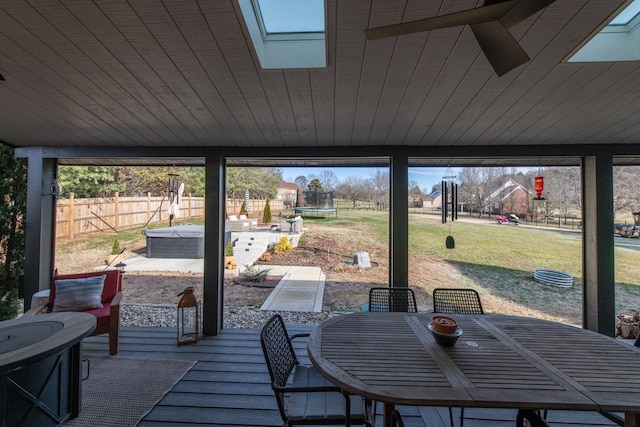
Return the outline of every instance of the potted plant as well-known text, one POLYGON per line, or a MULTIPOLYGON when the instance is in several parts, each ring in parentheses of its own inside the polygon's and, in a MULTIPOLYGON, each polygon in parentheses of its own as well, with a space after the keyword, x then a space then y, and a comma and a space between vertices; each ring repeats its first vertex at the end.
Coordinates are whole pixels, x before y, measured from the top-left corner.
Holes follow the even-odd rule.
POLYGON ((225 247, 224 256, 224 268, 227 269, 235 269, 236 267, 235 259, 233 249, 233 245, 231 240, 229 240, 226 245, 225 247))

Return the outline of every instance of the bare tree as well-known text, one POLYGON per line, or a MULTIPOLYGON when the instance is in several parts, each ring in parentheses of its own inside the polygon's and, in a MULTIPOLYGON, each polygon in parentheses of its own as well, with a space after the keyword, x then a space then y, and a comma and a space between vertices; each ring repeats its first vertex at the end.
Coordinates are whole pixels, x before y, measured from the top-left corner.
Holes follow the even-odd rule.
POLYGON ((356 176, 349 176, 340 184, 337 190, 342 197, 351 201, 354 209, 357 207, 357 202, 365 200, 366 196, 370 193, 370 187, 371 189, 370 181, 356 176))
POLYGON ((321 182, 325 191, 330 191, 335 190, 339 183, 339 180, 337 176, 333 171, 329 170, 324 170, 319 174, 318 178, 321 182))
POLYGON ((638 183, 640 180, 640 167, 636 166, 620 166, 614 168, 614 208, 615 212, 631 213, 640 210, 640 187, 638 183))
POLYGON ((374 173, 372 173, 370 179, 372 192, 371 199, 375 202, 377 209, 381 210, 388 208, 389 198, 389 192, 390 184, 389 173, 384 171, 380 169, 376 169, 374 173))
POLYGON ((300 175, 296 177, 294 181, 295 183, 299 188, 306 189, 309 182, 309 180, 304 175, 300 175))
POLYGON ((470 167, 466 168, 462 168, 459 177, 460 182, 459 193, 459 200, 469 206, 471 211, 476 211, 480 217, 484 213, 490 214, 492 210, 489 199, 492 193, 496 188, 502 178, 503 172, 502 168, 495 168, 491 167, 483 168, 470 167))

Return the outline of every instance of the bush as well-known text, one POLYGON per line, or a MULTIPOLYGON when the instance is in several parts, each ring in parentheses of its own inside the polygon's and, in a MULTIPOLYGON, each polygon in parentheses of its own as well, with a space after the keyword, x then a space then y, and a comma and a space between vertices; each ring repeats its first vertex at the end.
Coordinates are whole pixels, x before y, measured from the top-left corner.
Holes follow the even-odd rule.
POLYGON ((258 267, 245 265, 245 270, 241 274, 244 278, 252 282, 262 283, 265 279, 268 274, 271 270, 271 268, 260 269, 256 268, 258 267))
POLYGON ((272 220, 272 216, 270 206, 270 200, 271 199, 267 198, 265 204, 264 210, 263 212, 263 216, 262 220, 263 224, 267 224, 271 222, 272 220))
POLYGON ((233 256, 234 254, 233 249, 233 245, 231 240, 229 240, 226 245, 225 247, 224 256, 233 256))
POLYGON ((118 239, 115 239, 113 243, 111 251, 111 255, 118 255, 120 254, 121 250, 118 239))
POLYGON ((286 236, 285 236, 281 238, 279 242, 275 245, 273 250, 275 254, 277 254, 289 252, 293 250, 293 246, 290 242, 288 237, 286 236))
POLYGON ((13 148, 0 143, 0 193, 3 199, 0 205, 0 320, 14 319, 18 314, 19 301, 18 296, 24 269, 24 221, 26 210, 26 159, 15 159, 13 148))

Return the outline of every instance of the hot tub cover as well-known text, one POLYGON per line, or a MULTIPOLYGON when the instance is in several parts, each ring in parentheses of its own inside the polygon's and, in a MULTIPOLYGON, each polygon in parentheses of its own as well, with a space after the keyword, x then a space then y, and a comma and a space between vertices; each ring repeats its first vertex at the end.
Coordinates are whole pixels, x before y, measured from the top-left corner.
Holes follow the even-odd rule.
POLYGON ((185 238, 204 237, 204 225, 180 225, 178 226, 145 230, 144 233, 146 237, 161 238, 185 238))

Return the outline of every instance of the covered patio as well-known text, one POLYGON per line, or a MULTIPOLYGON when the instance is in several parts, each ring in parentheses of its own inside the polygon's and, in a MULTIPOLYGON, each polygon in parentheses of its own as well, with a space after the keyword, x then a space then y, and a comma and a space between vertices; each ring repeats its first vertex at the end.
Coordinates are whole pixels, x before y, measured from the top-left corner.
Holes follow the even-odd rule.
MULTIPOLYGON (((388 166, 390 178, 389 239, 389 286, 408 286, 408 168, 414 166, 503 166, 507 167, 580 166, 582 171, 583 265, 583 327, 609 336, 615 332, 615 284, 613 188, 613 166, 640 164, 640 63, 637 58, 621 60, 611 57, 599 62, 570 61, 571 57, 631 1, 625 0, 557 0, 520 17, 506 14, 490 24, 503 28, 519 58, 507 68, 497 69, 491 53, 485 53, 468 24, 372 40, 365 36, 364 30, 505 3, 497 8, 526 4, 527 0, 504 2, 469 0, 324 0, 323 34, 314 34, 321 61, 310 64, 274 64, 265 60, 263 47, 255 45, 257 0, 191 1, 176 0, 128 2, 82 0, 74 1, 8 1, 0 5, 0 141, 16 148, 16 156, 28 160, 24 295, 27 308, 32 294, 49 287, 54 267, 58 165, 206 166, 203 328, 206 338, 195 346, 177 348, 173 330, 122 329, 120 355, 194 358, 202 379, 182 383, 194 387, 192 392, 171 394, 141 425, 170 425, 178 418, 214 425, 278 425, 274 401, 269 391, 255 331, 223 330, 223 279, 225 172, 227 166, 388 166)), ((513 413, 479 412, 474 425, 513 425, 513 413)), ((102 351, 107 337, 87 340, 86 352, 102 351)), ((419 425, 427 415, 408 408, 409 425, 419 425)), ((623 25, 623 36, 637 26, 635 21, 623 25)), ((579 415, 575 425, 589 425, 579 415)))
MULTIPOLYGON (((127 327, 122 329, 119 355, 111 357, 132 357, 198 361, 195 365, 140 422, 140 427, 178 425, 183 426, 274 427, 282 425, 259 342, 259 329, 225 329, 215 337, 207 337, 192 345, 179 347, 175 345, 175 330, 168 328, 149 328, 127 327)), ((399 407, 406 427, 449 427, 448 408, 414 407, 399 407)), ((517 410, 505 409, 480 409, 466 408, 464 422, 465 426, 486 427, 513 426, 517 410)), ((596 427, 615 426, 612 422, 595 412, 563 411, 550 411, 549 419, 553 426, 571 427, 584 426, 596 427)), ((103 356, 109 351, 106 337, 89 337, 84 344, 85 357, 103 356)), ((309 332, 314 326, 287 325, 291 333, 309 332)), ((301 354, 302 363, 310 363, 305 354, 304 342, 295 348, 301 354)), ((380 413, 376 417, 376 424, 381 425, 382 417, 380 413)))

